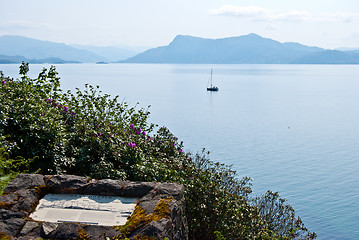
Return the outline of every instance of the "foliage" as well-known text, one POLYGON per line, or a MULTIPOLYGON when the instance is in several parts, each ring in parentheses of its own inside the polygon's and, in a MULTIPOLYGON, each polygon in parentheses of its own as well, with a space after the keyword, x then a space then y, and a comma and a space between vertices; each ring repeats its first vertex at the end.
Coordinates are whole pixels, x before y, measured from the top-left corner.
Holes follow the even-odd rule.
POLYGON ((31 159, 38 156, 38 159, 32 163, 29 169, 31 171, 35 171, 40 168, 47 172, 53 167, 53 160, 62 149, 62 142, 66 140, 64 125, 71 117, 59 109, 51 106, 44 101, 44 99, 55 97, 59 95, 59 80, 56 76, 55 68, 51 67, 49 71, 43 70, 37 79, 31 79, 27 77, 28 65, 23 63, 20 68, 20 73, 22 76, 20 81, 2 77, 0 96, 2 100, 0 103, 0 133, 2 137, 2 143, 9 154, 10 158, 16 158, 21 157, 25 159, 31 159))
POLYGON ((12 175, 1 175, 0 180, 0 195, 2 194, 5 188, 12 179, 16 177, 12 175))
POLYGON ((220 232, 216 231, 213 233, 216 235, 216 239, 214 240, 226 240, 226 239, 220 232))
POLYGON ((118 96, 112 99, 107 95, 101 95, 101 92, 97 92, 98 87, 87 86, 83 94, 79 89, 75 94, 68 93, 64 95, 59 88, 60 84, 55 68, 44 69, 35 80, 27 77, 28 65, 23 63, 20 67, 21 80, 17 81, 9 78, 2 77, 1 91, 0 114, 0 133, 3 137, 2 142, 9 154, 10 158, 21 157, 25 159, 37 158, 31 165, 29 171, 35 171, 40 168, 42 173, 67 173, 83 175, 88 175, 99 178, 109 177, 114 178, 125 178, 125 173, 117 167, 123 165, 129 160, 124 158, 124 164, 120 157, 121 150, 131 157, 131 147, 127 146, 127 142, 121 141, 121 137, 125 134, 125 128, 129 128, 130 122, 136 124, 146 131, 150 130, 155 126, 147 124, 148 111, 144 109, 135 110, 135 106, 131 108, 125 103, 117 103, 118 96))
POLYGON ((24 173, 28 172, 29 166, 30 164, 34 159, 27 160, 19 156, 14 159, 9 159, 9 155, 5 148, 2 147, 0 141, 0 194, 2 194, 4 189, 11 180, 15 178, 18 173, 24 173))
POLYGON ((191 239, 294 239, 315 237, 305 228, 300 219, 296 219, 292 208, 284 203, 277 194, 267 195, 251 200, 250 178, 237 179, 236 172, 228 166, 210 161, 205 151, 194 156, 183 151, 183 144, 167 128, 148 123, 149 108, 130 107, 127 103, 118 101, 118 96, 112 97, 101 92, 98 86, 85 85, 84 90, 76 89, 75 93, 69 92, 63 93, 60 88, 60 80, 53 65, 48 71, 45 67, 36 79, 31 79, 26 75, 30 67, 24 62, 20 67, 21 79, 15 80, 1 75, 0 94, 0 123, 1 175, 19 172, 40 172, 46 174, 73 174, 97 178, 108 178, 139 181, 179 182, 185 185, 186 211, 191 239))
POLYGON ((265 222, 266 227, 270 232, 275 233, 285 239, 297 239, 303 237, 306 239, 312 239, 316 238, 316 234, 309 232, 305 226, 300 218, 295 216, 295 211, 292 206, 286 203, 286 199, 280 197, 278 192, 267 191, 264 195, 252 199, 253 205, 257 207, 261 216, 265 222))
POLYGON ((207 157, 207 153, 203 150, 202 154, 197 154, 193 161, 194 165, 188 173, 184 183, 186 187, 186 203, 188 215, 193 216, 188 219, 189 226, 193 226, 190 230, 192 236, 196 239, 214 239, 222 234, 229 239, 252 239, 260 236, 262 223, 256 208, 249 205, 246 199, 251 190, 248 185, 249 178, 245 178, 239 181, 235 176, 235 172, 223 164, 211 162, 207 157))

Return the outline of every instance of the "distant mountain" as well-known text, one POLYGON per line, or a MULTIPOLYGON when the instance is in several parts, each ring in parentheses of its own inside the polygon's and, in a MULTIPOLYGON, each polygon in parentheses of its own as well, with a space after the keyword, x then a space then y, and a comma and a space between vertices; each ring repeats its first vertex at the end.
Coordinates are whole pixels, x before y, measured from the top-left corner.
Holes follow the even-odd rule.
POLYGON ((0 64, 5 64, 16 63, 20 63, 23 61, 29 60, 22 56, 12 56, 0 55, 0 64))
POLYGON ((49 57, 51 58, 37 59, 30 59, 26 62, 31 63, 38 63, 36 64, 44 63, 57 64, 74 63, 82 63, 77 61, 72 61, 64 60, 59 58, 53 57, 49 57))
POLYGON ((58 58, 54 58, 36 59, 29 59, 22 56, 12 56, 0 55, 0 64, 8 64, 21 63, 22 61, 30 63, 48 63, 55 64, 74 63, 78 63, 80 62, 72 61, 68 61, 58 58))
POLYGON ((359 53, 354 51, 345 51, 331 50, 327 50, 325 51, 315 52, 307 55, 301 58, 295 60, 291 63, 302 64, 359 64, 359 53))
POLYGON ((10 56, 22 56, 28 59, 42 59, 56 58, 60 59, 64 61, 87 62, 96 62, 105 60, 104 57, 99 56, 94 53, 85 50, 74 48, 65 44, 61 43, 56 43, 47 41, 43 41, 25 37, 19 36, 0 36, 0 54, 10 56))
POLYGON ((359 55, 354 54, 352 55, 343 54, 339 51, 325 53, 329 50, 317 47, 311 47, 296 43, 282 43, 268 38, 264 38, 256 34, 250 34, 242 36, 219 39, 208 39, 190 36, 178 35, 169 45, 151 49, 137 55, 122 62, 135 63, 214 63, 224 64, 228 63, 241 64, 277 64, 300 63, 314 63, 333 64, 338 63, 342 64, 351 63, 356 63, 359 59, 359 55))
POLYGON ((80 45, 76 44, 73 44, 69 46, 71 46, 75 48, 85 50, 96 54, 105 58, 106 61, 114 62, 116 61, 123 60, 136 55, 140 52, 124 48, 115 47, 111 46, 107 47, 91 46, 80 45))

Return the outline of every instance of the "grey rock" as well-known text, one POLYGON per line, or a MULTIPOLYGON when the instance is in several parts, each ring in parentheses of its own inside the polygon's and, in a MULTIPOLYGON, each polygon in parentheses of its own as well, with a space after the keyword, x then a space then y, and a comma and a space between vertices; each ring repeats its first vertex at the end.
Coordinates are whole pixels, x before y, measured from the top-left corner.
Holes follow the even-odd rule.
MULTIPOLYGON (((172 199, 168 204, 171 213, 168 218, 163 218, 156 222, 152 222, 148 224, 142 228, 137 230, 131 234, 131 238, 137 235, 142 236, 152 236, 159 239, 166 237, 170 239, 180 240, 188 238, 188 230, 187 221, 185 215, 185 209, 184 198, 180 200, 172 199)), ((151 200, 140 201, 138 204, 140 207, 144 209, 146 214, 152 214, 156 206, 160 200, 157 196, 164 196, 162 195, 157 195, 151 200)))
POLYGON ((139 197, 139 198, 147 194, 153 189, 155 184, 153 183, 146 182, 142 183, 138 182, 129 182, 123 190, 124 194, 124 196, 133 197, 139 197))
POLYGON ((14 192, 8 194, 0 196, 1 208, 4 209, 12 209, 14 205, 16 205, 19 199, 19 196, 14 192))
POLYGON ((23 218, 25 216, 24 212, 17 212, 9 210, 4 209, 0 209, 0 219, 3 220, 11 219, 16 218, 23 218))
POLYGON ((68 223, 60 223, 62 224, 58 224, 57 228, 49 233, 49 234, 43 236, 43 237, 51 239, 72 239, 78 237, 78 232, 80 225, 76 224, 68 223))
POLYGON ((127 183, 126 181, 122 181, 109 179, 105 179, 101 180, 92 180, 89 185, 87 185, 84 191, 84 193, 88 194, 105 195, 119 196, 123 196, 123 190, 125 187, 127 183))
POLYGON ((84 193, 88 194, 107 195, 117 196, 130 197, 141 197, 145 195, 155 187, 155 183, 146 182, 142 183, 133 182, 107 179, 102 179, 104 180, 93 181, 88 185, 84 191, 84 193))
POLYGON ((22 189, 26 189, 33 188, 40 186, 45 185, 44 179, 43 175, 35 174, 18 174, 16 178, 11 181, 4 190, 4 193, 10 193, 10 192, 22 189))
POLYGON ((131 235, 130 239, 133 239, 139 236, 145 237, 144 236, 150 237, 154 237, 156 239, 163 239, 166 237, 170 240, 174 239, 173 238, 173 229, 171 225, 171 221, 169 219, 163 218, 162 220, 156 221, 151 222, 142 228, 137 230, 131 235))
POLYGON ((138 207, 139 206, 143 209, 144 209, 146 214, 150 214, 153 213, 156 206, 158 202, 159 201, 147 200, 145 201, 141 201, 138 203, 138 207))
POLYGON ((177 200, 179 200, 183 198, 184 194, 184 187, 182 184, 170 183, 161 183, 156 186, 155 190, 158 191, 158 194, 163 195, 168 195, 173 197, 177 200))
POLYGON ((0 232, 4 233, 10 236, 16 236, 16 235, 20 230, 24 224, 25 222, 25 220, 20 218, 13 218, 9 219, 0 221, 0 232))
POLYGON ((18 210, 28 212, 32 212, 36 207, 40 198, 39 194, 33 189, 22 189, 16 192, 21 196, 21 197, 18 202, 19 202, 18 206, 18 210))
POLYGON ((22 211, 29 212, 35 208, 40 197, 39 196, 35 189, 29 189, 19 188, 19 190, 10 193, 2 196, 0 196, 0 202, 3 202, 2 207, 4 209, 13 210, 11 211, 17 212, 22 211))
POLYGON ((89 184, 89 179, 90 178, 71 175, 53 175, 49 176, 46 176, 46 184, 48 187, 50 192, 53 193, 66 193, 64 194, 76 193, 80 194, 82 193, 84 188, 89 184))
POLYGON ((20 232, 20 236, 23 236, 28 234, 36 228, 40 226, 39 225, 37 222, 33 222, 29 221, 27 222, 26 222, 23 228, 22 228, 20 232))
POLYGON ((51 233, 55 232, 58 226, 58 224, 56 223, 44 222, 41 227, 41 233, 42 237, 48 237, 51 233))
POLYGON ((82 225, 83 230, 88 234, 89 238, 94 239, 106 239, 106 237, 111 238, 111 239, 120 234, 112 227, 106 226, 84 225, 83 227, 82 225))

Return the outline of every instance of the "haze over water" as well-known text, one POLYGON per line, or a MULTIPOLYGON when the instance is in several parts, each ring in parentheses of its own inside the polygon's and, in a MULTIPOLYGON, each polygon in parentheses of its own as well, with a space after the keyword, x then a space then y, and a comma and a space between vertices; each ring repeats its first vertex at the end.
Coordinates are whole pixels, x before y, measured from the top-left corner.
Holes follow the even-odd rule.
MULTIPOLYGON (((310 231, 316 232, 319 239, 359 239, 359 161, 359 150, 358 146, 359 134, 359 70, 359 66, 355 65, 179 65, 153 64, 109 64, 105 65, 85 64, 66 64, 57 66, 63 89, 73 89, 88 83, 101 86, 102 92, 116 95, 133 105, 138 101, 141 107, 151 106, 151 121, 168 127, 179 139, 184 141, 185 149, 194 152, 200 151, 204 147, 211 152, 210 159, 233 165, 239 176, 252 176, 254 194, 264 193, 268 189, 280 192, 281 196, 287 198, 310 231), (213 84, 219 87, 219 92, 206 92, 206 86, 211 68, 214 69, 213 84)), ((0 65, 0 70, 13 77, 17 77, 18 65, 0 65)), ((43 65, 30 65, 30 74, 33 78, 39 73, 43 65)))

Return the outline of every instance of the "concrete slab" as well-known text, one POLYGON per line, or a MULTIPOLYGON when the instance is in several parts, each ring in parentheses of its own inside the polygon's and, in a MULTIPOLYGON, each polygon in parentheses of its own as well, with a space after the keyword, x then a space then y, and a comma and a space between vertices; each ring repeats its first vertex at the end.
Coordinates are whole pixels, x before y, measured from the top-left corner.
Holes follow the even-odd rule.
POLYGON ((138 200, 137 198, 129 198, 109 196, 90 195, 68 194, 48 194, 43 198, 41 199, 35 211, 29 216, 37 221, 56 222, 75 222, 87 224, 106 226, 122 225, 126 223, 127 219, 133 212, 138 200))

